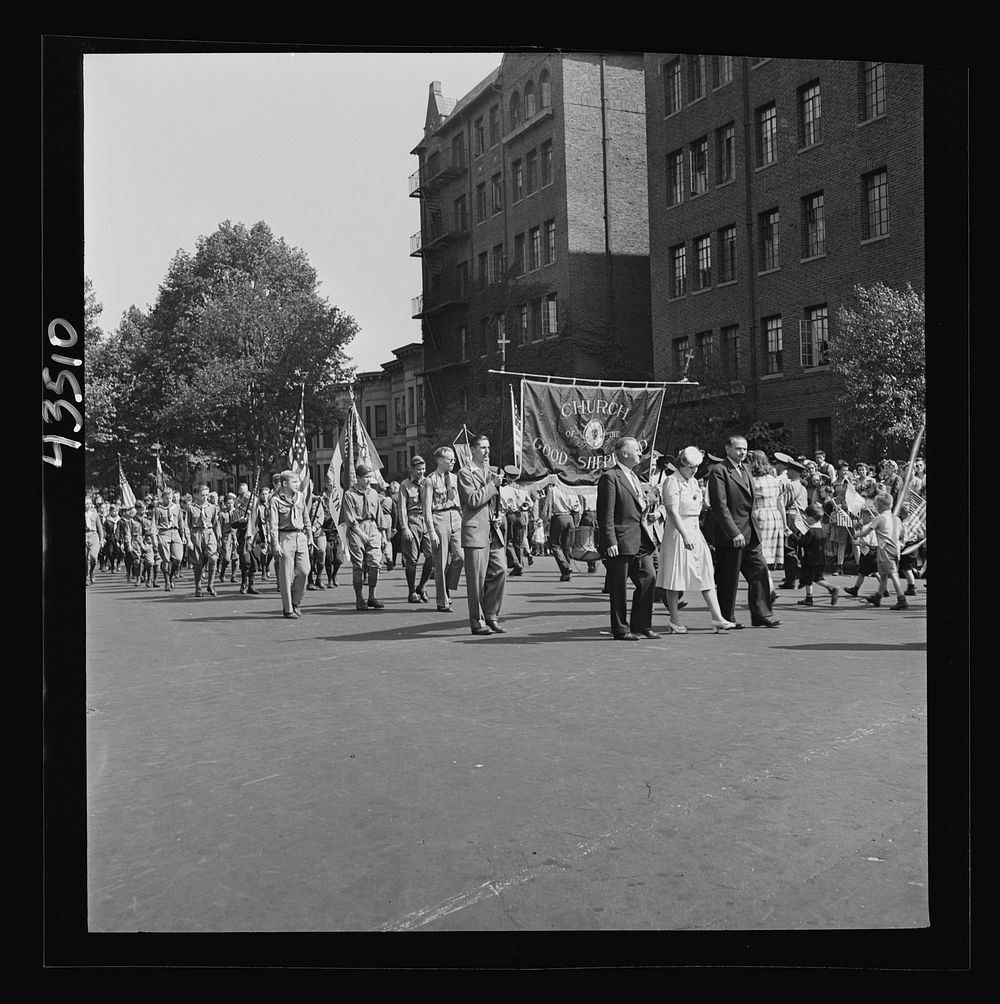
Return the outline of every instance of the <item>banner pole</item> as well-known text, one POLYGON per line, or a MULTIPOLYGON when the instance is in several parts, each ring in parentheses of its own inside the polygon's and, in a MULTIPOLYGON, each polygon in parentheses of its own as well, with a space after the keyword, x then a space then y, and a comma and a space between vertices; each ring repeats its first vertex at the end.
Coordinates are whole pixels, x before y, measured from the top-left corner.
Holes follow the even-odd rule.
POLYGON ((690 349, 685 356, 685 366, 682 376, 682 380, 678 388, 677 397, 673 411, 671 422, 665 442, 664 453, 669 455, 669 448, 678 411, 682 393, 687 380, 687 374, 694 352, 690 349))

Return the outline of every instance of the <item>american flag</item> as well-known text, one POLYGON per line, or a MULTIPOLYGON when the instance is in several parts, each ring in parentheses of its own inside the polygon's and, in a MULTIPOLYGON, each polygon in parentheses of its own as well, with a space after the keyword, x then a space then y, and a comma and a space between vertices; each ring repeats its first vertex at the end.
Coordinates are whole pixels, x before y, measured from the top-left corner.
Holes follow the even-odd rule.
POLYGON ((122 468, 120 457, 118 459, 120 493, 123 506, 130 508, 135 507, 136 499, 122 468))
POLYGON ((312 488, 308 465, 308 457, 305 431, 304 408, 304 384, 300 400, 300 405, 291 445, 288 451, 288 458, 289 468, 299 475, 301 481, 300 490, 305 494, 307 510, 311 502, 312 488))
POLYGON ((513 439, 514 465, 520 470, 522 462, 523 427, 514 396, 513 387, 511 384, 510 389, 511 398, 513 439))
POLYGON ((911 488, 908 485, 903 495, 903 505, 907 506, 908 514, 903 521, 903 528, 901 539, 906 543, 920 540, 926 536, 926 500, 911 488))
POLYGON ((156 459, 156 481, 157 493, 161 492, 166 486, 166 482, 159 454, 157 452, 156 459))

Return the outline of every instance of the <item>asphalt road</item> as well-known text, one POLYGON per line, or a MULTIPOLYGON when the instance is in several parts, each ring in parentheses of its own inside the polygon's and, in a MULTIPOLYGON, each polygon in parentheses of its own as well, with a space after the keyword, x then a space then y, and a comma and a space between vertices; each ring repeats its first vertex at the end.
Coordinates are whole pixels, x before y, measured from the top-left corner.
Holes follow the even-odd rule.
MULTIPOLYGON (((928 923, 926 588, 921 584, 908 612, 872 609, 845 595, 834 609, 820 589, 813 609, 795 605, 801 593, 783 592, 775 610, 783 626, 714 635, 702 597, 688 596, 687 635, 630 643, 611 641, 601 574, 580 574, 561 584, 553 559, 541 558, 520 578, 509 579, 502 619, 510 633, 480 639, 469 634, 463 580, 451 616, 430 605, 408 605, 401 569, 382 576, 385 611, 356 612, 350 587, 306 593, 301 620, 284 620, 272 580, 255 598, 226 582, 217 598, 194 599, 191 572, 172 593, 136 588, 102 572, 87 593, 88 902, 91 932, 522 931, 700 930, 705 931, 920 928, 928 923)), ((749 626, 743 588, 736 608, 749 626)))

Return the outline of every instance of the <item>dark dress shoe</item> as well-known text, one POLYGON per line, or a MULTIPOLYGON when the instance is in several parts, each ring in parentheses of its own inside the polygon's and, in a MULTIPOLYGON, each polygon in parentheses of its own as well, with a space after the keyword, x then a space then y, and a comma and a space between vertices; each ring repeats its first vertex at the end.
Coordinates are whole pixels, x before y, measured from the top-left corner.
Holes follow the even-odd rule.
POLYGON ((495 621, 487 621, 486 623, 489 630, 493 633, 500 634, 507 633, 507 630, 499 625, 499 623, 495 621))
POLYGON ((780 619, 773 618, 765 619, 754 621, 752 621, 752 626, 756 627, 777 628, 781 623, 780 619))
POLYGON ((478 627, 472 629, 472 634, 482 636, 489 636, 494 633, 487 627, 478 627))
POLYGON ((615 640, 629 640, 627 641, 639 640, 639 635, 631 632, 627 632, 627 633, 619 635, 613 636, 615 640))
POLYGON ((437 611, 440 612, 452 613, 454 609, 450 606, 437 606, 437 611))
POLYGON ((293 612, 283 612, 283 617, 287 619, 296 619, 297 615, 293 612))
POLYGON ((679 609, 685 609, 688 605, 687 601, 679 600, 677 605, 679 609))
POLYGON ((661 635, 650 629, 643 629, 645 630, 640 630, 635 633, 644 638, 649 639, 659 639, 661 635))
POLYGON ((311 582, 306 587, 308 591, 315 591, 317 587, 311 582))
POLYGON ((246 589, 247 594, 254 595, 260 595, 258 591, 254 588, 252 586, 248 586, 247 591, 246 589))

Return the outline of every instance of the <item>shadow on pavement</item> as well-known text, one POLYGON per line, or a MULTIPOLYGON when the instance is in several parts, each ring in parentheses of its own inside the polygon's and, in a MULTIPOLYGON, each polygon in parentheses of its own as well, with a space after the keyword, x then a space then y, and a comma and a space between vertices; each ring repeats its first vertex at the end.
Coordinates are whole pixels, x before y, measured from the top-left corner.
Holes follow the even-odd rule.
POLYGON ((857 643, 832 643, 815 643, 799 645, 777 646, 771 646, 772 648, 793 651, 872 651, 876 652, 885 651, 926 651, 926 642, 917 642, 898 644, 857 643))

